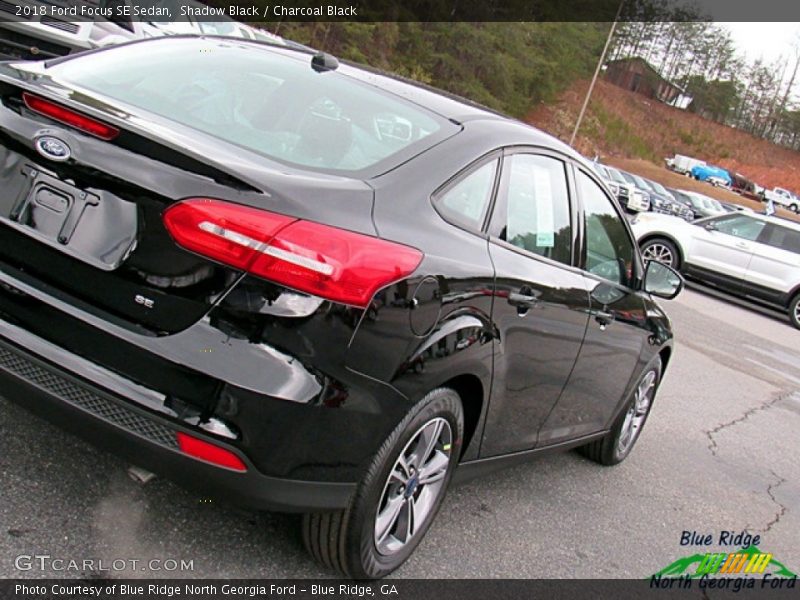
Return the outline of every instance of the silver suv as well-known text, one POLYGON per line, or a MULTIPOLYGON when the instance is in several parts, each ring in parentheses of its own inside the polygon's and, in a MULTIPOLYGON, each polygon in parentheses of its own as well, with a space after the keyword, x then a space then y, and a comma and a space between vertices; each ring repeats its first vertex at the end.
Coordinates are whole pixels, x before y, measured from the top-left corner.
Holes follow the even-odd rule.
POLYGON ((690 223, 675 217, 653 213, 641 213, 632 220, 631 225, 645 259, 659 261, 678 269, 689 278, 696 279, 731 293, 786 311, 793 325, 800 329, 800 223, 759 214, 736 212, 704 218, 690 223))

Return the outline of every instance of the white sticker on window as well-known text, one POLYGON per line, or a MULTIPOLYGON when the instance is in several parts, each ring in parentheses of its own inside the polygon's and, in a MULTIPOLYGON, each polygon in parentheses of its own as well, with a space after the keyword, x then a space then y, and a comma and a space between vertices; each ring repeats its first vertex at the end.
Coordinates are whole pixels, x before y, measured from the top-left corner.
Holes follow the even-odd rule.
POLYGON ((534 179, 535 202, 537 218, 536 246, 542 248, 553 248, 555 241, 554 237, 555 233, 553 207, 553 198, 551 186, 550 174, 549 170, 535 165, 533 169, 534 179))

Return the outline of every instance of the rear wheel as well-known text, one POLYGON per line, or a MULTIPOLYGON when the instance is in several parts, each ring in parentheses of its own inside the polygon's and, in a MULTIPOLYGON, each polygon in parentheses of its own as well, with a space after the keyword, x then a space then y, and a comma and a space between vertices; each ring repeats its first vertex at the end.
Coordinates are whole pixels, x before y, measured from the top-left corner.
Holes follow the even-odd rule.
POLYGON ((669 240, 662 238, 655 238, 649 240, 642 244, 641 249, 642 255, 645 260, 655 260, 676 269, 680 268, 680 260, 678 251, 675 245, 669 240))
POLYGON ((347 576, 358 579, 375 579, 387 575, 403 564, 420 542, 438 511, 457 463, 464 429, 463 409, 458 394, 449 388, 438 388, 428 394, 414 407, 383 444, 346 510, 333 513, 304 515, 302 526, 305 546, 318 562, 347 576))
POLYGON ((631 452, 640 435, 649 414, 660 381, 662 365, 659 358, 649 365, 641 375, 625 408, 613 425, 611 430, 605 437, 579 448, 579 452, 593 461, 605 466, 615 465, 623 461, 631 452))
POLYGON ((796 203, 792 203, 789 207, 789 210, 793 212, 798 213, 798 206, 796 203))
POLYGON ((800 329, 800 293, 797 293, 792 300, 789 305, 788 313, 791 322, 794 327, 800 329))

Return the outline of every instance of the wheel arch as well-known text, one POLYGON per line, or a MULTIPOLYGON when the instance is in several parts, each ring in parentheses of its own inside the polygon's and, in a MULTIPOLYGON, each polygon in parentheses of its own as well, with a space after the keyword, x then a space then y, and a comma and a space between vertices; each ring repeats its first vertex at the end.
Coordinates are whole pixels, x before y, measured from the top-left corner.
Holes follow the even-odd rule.
POLYGON ((453 389, 460 397, 464 413, 464 438, 461 451, 462 458, 475 439, 483 411, 485 396, 483 383, 479 377, 473 374, 466 373, 454 377, 443 383, 442 387, 453 389))
POLYGON ((799 283, 787 293, 785 297, 785 305, 784 307, 788 309, 791 304, 792 300, 800 293, 800 283, 799 283))
POLYGON ((661 360, 662 366, 662 377, 667 367, 671 359, 673 350, 671 346, 665 345, 659 350, 658 355, 661 360))

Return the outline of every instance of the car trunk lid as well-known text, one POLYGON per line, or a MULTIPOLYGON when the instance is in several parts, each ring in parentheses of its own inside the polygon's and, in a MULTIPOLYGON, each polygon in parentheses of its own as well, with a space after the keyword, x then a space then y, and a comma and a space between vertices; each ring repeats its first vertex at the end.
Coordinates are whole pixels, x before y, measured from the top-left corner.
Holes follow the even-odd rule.
POLYGON ((43 78, 25 77, 26 72, 4 64, 0 69, 0 190, 0 268, 19 271, 51 288, 80 300, 81 304, 127 326, 149 334, 163 335, 183 330, 204 316, 238 281, 242 273, 180 248, 171 238, 162 221, 164 210, 183 199, 197 197, 217 198, 300 218, 310 218, 364 233, 376 234, 371 219, 372 189, 360 180, 285 167, 182 125, 108 104, 43 78), (113 140, 100 139, 31 109, 22 94, 27 93, 120 130, 113 140))

